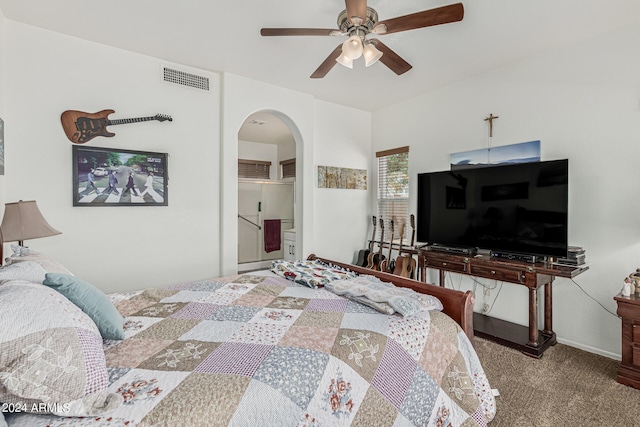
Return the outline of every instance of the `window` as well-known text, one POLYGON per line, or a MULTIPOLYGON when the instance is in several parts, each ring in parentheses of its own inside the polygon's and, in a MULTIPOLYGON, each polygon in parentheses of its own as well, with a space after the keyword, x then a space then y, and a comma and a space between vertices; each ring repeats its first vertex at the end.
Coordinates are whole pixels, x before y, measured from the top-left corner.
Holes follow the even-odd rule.
POLYGON ((268 179, 270 179, 270 170, 271 162, 266 161, 252 160, 238 159, 238 177, 241 178, 268 179))
POLYGON ((295 158, 287 160, 284 160, 280 162, 282 173, 282 178, 295 178, 296 174, 296 160, 295 158))
POLYGON ((378 218, 384 220, 385 226, 385 240, 388 241, 390 236, 389 226, 390 220, 394 219, 394 235, 398 239, 402 223, 406 224, 405 229, 405 237, 409 227, 408 216, 409 181, 408 168, 408 160, 409 146, 377 152, 378 164, 378 218))

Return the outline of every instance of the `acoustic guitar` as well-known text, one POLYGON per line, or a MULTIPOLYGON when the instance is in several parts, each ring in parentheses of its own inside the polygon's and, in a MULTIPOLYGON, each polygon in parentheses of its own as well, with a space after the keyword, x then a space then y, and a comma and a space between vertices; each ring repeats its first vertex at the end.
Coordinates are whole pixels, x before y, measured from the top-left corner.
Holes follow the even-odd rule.
MULTIPOLYGON (((373 269, 374 265, 374 259, 376 254, 373 250, 373 243, 375 243, 375 235, 373 240, 372 238, 372 243, 371 245, 372 249, 369 253, 367 258, 367 262, 365 266, 366 268, 373 269)), ((381 226, 381 228, 383 223, 382 218, 380 221, 381 226)))
POLYGON ((385 257, 382 253, 384 237, 384 223, 383 219, 380 219, 380 223, 381 235, 379 243, 378 241, 379 246, 378 253, 374 254, 371 258, 370 267, 367 267, 375 270, 380 271, 380 267, 382 262, 385 258, 385 257))
MULTIPOLYGON (((408 253, 403 260, 403 264, 402 269, 400 275, 407 278, 413 279, 416 272, 416 261, 411 253, 408 253)), ((412 235, 411 239, 410 248, 413 249, 415 242, 415 219, 413 213, 410 216, 410 222, 412 230, 412 235)))
POLYGON ((98 136, 113 137, 116 133, 109 132, 106 128, 111 125, 127 124, 154 120, 162 122, 167 121, 173 121, 169 115, 158 114, 154 116, 136 118, 113 120, 109 120, 108 116, 116 111, 108 109, 95 113, 89 113, 73 110, 64 111, 61 116, 61 120, 63 128, 67 137, 72 143, 83 144, 98 136))
POLYGON ((373 244, 375 239, 376 228, 377 224, 376 215, 372 216, 373 230, 371 240, 369 241, 368 248, 360 250, 358 256, 357 260, 356 265, 366 267, 368 263, 368 255, 372 252, 373 248, 373 244))
POLYGON ((391 236, 389 242, 389 249, 387 257, 381 261, 379 270, 385 272, 390 272, 394 268, 391 263, 395 263, 391 256, 393 242, 394 234, 394 222, 393 218, 390 222, 390 228, 391 236))
POLYGON ((393 275, 401 275, 404 266, 404 262, 406 257, 402 252, 403 248, 403 239, 406 225, 403 221, 401 228, 400 234, 399 249, 399 253, 392 271, 393 275))

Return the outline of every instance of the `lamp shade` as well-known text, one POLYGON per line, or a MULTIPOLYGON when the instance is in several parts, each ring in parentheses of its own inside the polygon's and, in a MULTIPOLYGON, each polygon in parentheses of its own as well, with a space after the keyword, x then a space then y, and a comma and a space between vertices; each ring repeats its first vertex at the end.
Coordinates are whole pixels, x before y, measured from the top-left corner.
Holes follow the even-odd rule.
POLYGON ((363 46, 361 38, 357 35, 353 35, 342 44, 342 50, 343 54, 353 60, 358 59, 362 55, 363 51, 363 46))
POLYGON ((347 56, 343 53, 337 58, 336 57, 336 62, 348 68, 353 68, 353 60, 347 56))
POLYGON ((363 55, 365 60, 365 65, 368 67, 376 63, 383 55, 372 43, 368 42, 365 46, 363 51, 363 55))
POLYGON ((22 201, 5 204, 5 210, 3 219, 0 228, 4 242, 20 241, 51 236, 61 234, 61 232, 52 227, 43 217, 35 201, 22 201))

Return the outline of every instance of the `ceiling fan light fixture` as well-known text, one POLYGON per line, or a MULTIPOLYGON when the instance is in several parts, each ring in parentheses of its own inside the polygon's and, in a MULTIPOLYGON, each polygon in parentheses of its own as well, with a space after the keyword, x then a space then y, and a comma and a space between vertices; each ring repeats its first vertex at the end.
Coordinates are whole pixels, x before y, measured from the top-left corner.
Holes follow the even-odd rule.
POLYGON ((369 42, 364 45, 363 54, 365 61, 365 65, 368 67, 374 64, 382 57, 383 53, 376 48, 373 43, 369 42))
POLYGON ((347 56, 343 52, 341 55, 336 58, 336 62, 348 68, 352 69, 353 67, 353 60, 347 56))
POLYGON ((387 25, 385 24, 379 24, 375 26, 374 27, 371 31, 371 33, 379 35, 385 34, 387 31, 387 25))
POLYGON ((358 59, 362 55, 363 51, 363 44, 361 38, 357 35, 353 35, 342 44, 342 50, 343 54, 350 58, 352 60, 358 59))

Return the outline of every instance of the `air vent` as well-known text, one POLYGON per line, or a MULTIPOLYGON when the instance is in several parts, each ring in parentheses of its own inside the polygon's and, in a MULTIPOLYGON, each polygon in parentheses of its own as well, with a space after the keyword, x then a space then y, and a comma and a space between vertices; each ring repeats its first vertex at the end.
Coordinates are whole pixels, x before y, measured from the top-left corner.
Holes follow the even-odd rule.
POLYGON ((163 80, 166 82, 203 90, 209 91, 209 78, 165 67, 163 67, 163 80))

